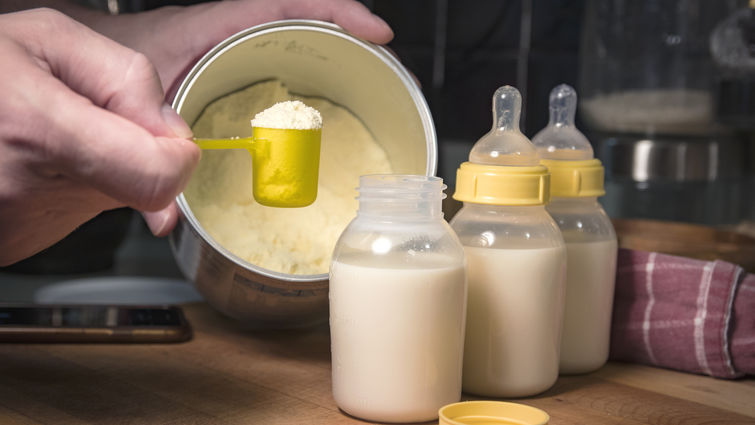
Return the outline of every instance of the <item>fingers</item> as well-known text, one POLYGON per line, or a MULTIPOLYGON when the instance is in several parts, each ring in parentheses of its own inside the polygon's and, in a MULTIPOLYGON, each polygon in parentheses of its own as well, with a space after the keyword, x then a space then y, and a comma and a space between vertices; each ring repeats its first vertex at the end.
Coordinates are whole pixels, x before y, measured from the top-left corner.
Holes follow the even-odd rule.
POLYGON ((0 178, 0 252, 8 251, 7 255, 0 254, 0 263, 9 263, 34 253, 53 243, 102 210, 125 205, 147 211, 165 210, 151 220, 155 234, 165 235, 174 225, 177 215, 174 207, 169 207, 185 185, 199 158, 199 149, 189 140, 175 137, 188 137, 190 133, 183 122, 162 101, 162 90, 151 66, 143 56, 121 47, 54 12, 38 11, 0 16, 0 56, 13 66, 0 67, 0 89, 4 99, 0 104, 0 178))
POLYGON ((183 189, 199 159, 200 153, 198 147, 189 140, 154 137, 147 130, 120 116, 100 108, 69 90, 58 81, 50 78, 38 84, 44 94, 45 107, 36 109, 40 125, 45 127, 42 133, 45 141, 43 156, 50 165, 71 179, 95 188, 111 198, 139 210, 154 211, 164 208, 183 189))
POLYGON ((147 57, 121 45, 54 11, 35 11, 30 13, 44 14, 44 19, 48 26, 47 37, 33 38, 29 41, 35 53, 50 66, 51 72, 73 90, 91 100, 94 104, 117 114, 143 127, 155 136, 189 138, 192 134, 189 128, 164 100, 163 90, 157 73, 147 57))
POLYGON ((213 45, 219 41, 235 32, 251 26, 275 20, 286 19, 312 19, 333 22, 355 35, 377 44, 387 44, 393 37, 393 32, 386 22, 376 15, 372 14, 362 3, 354 0, 281 0, 272 2, 264 0, 252 1, 243 1, 211 3, 211 7, 203 8, 193 7, 197 13, 194 17, 210 24, 207 29, 207 33, 194 35, 207 40, 208 34, 214 34, 218 39, 213 39, 213 45))
POLYGON ((122 44, 144 53, 157 68, 164 88, 168 89, 168 99, 173 97, 182 77, 198 59, 219 42, 237 32, 253 26, 276 20, 287 19, 316 19, 334 22, 357 36, 378 44, 385 44, 393 38, 393 32, 383 20, 373 14, 364 6, 355 0, 238 0, 200 3, 189 7, 167 7, 130 15, 123 15, 110 19, 99 19, 88 24, 122 44))
MULTIPOLYGON (((153 135, 167 134, 174 138, 177 133, 170 128, 179 126, 180 119, 162 100, 162 93, 153 70, 144 57, 109 41, 67 18, 48 12, 50 19, 23 41, 31 55, 36 55, 36 65, 20 53, 15 63, 25 71, 16 80, 25 86, 11 91, 16 93, 16 114, 25 122, 34 124, 15 129, 15 133, 30 141, 24 148, 33 151, 28 160, 37 171, 42 170, 50 176, 61 174, 83 185, 94 188, 116 201, 140 210, 153 211, 164 209, 184 187, 199 158, 199 150, 194 143, 186 139, 158 137, 153 135), (50 40, 49 46, 39 47, 33 37, 50 40), (49 34, 50 26, 60 29, 59 33, 49 34)), ((25 22, 25 27, 40 24, 38 16, 25 22)))
POLYGON ((167 236, 176 225, 178 218, 178 208, 176 202, 174 201, 161 210, 152 212, 141 212, 144 218, 153 235, 160 237, 167 236))
POLYGON ((393 40, 393 32, 388 24, 378 16, 371 13, 362 3, 351 0, 303 0, 299 1, 280 2, 284 19, 318 19, 333 22, 355 35, 377 44, 385 44, 393 40))

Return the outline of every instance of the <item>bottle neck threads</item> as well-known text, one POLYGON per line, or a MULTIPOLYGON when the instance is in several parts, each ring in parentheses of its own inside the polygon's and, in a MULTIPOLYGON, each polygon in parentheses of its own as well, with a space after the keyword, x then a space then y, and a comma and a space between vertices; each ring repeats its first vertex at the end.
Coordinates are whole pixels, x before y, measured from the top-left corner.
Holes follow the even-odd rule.
POLYGON ((447 187, 443 183, 441 178, 430 176, 412 175, 378 174, 361 176, 358 191, 359 209, 357 213, 361 216, 368 216, 384 218, 412 220, 442 218, 442 201, 446 196, 442 191, 447 187))

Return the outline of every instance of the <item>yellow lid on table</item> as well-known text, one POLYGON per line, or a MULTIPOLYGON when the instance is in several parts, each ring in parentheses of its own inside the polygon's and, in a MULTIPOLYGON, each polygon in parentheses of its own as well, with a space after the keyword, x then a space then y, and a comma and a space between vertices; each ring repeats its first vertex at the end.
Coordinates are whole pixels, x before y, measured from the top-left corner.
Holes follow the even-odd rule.
POLYGON ((540 163, 547 167, 551 174, 550 197, 595 197, 605 195, 604 184, 604 169, 599 159, 593 159, 577 161, 543 159, 540 163))
POLYGON ((439 409, 439 425, 545 425, 549 423, 550 416, 541 409, 518 403, 495 401, 467 401, 447 405, 439 409))
POLYGON ((541 165, 533 166, 508 166, 477 164, 469 162, 464 162, 457 171, 456 188, 453 198, 459 201, 495 205, 510 205, 515 206, 538 205, 545 205, 549 200, 550 175, 547 168, 541 165))

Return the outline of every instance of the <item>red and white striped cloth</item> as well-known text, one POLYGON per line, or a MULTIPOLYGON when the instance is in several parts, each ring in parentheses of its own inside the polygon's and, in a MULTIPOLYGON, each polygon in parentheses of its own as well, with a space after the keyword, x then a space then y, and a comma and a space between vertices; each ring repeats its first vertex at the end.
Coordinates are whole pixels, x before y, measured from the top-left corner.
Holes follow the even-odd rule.
POLYGON ((732 378, 755 374, 755 274, 747 274, 740 266, 722 261, 704 261, 656 253, 621 249, 619 252, 611 338, 610 359, 652 365, 723 378, 732 378))

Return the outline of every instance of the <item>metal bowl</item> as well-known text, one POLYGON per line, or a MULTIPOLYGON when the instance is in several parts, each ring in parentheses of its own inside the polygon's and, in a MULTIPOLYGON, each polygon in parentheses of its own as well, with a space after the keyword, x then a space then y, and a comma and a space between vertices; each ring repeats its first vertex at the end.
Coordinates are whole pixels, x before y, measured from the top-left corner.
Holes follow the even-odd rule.
MULTIPOLYGON (((432 117, 420 89, 409 72, 385 49, 354 37, 335 25, 317 21, 277 21, 247 29, 221 42, 197 63, 179 87, 173 106, 186 122, 193 124, 207 104, 218 98, 257 82, 278 78, 293 92, 302 95, 323 97, 348 109, 362 121, 385 151, 396 173, 435 175, 437 163, 437 143, 432 117)), ((328 304, 328 274, 296 275, 273 272, 244 261, 223 247, 204 230, 181 193, 177 200, 181 214, 176 228, 169 238, 179 268, 214 308, 253 327, 264 328, 284 328, 310 326, 327 320, 328 304)))

